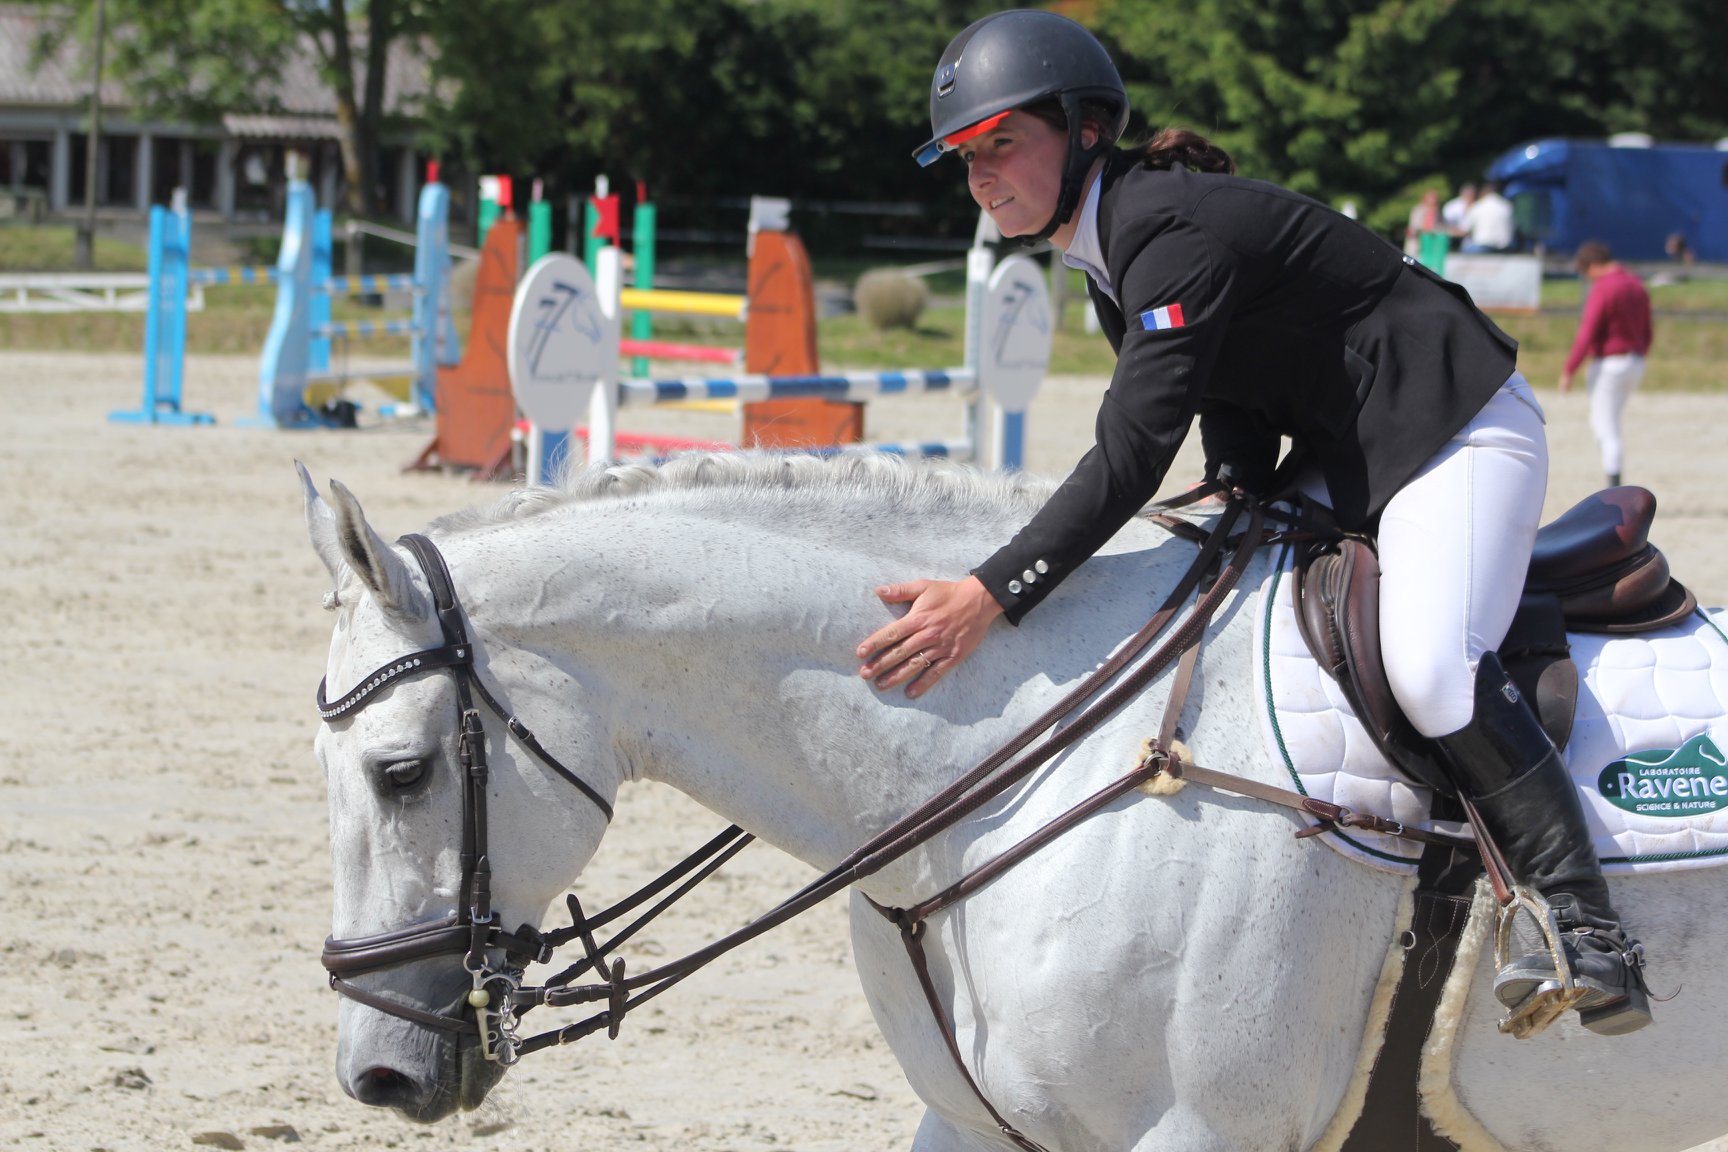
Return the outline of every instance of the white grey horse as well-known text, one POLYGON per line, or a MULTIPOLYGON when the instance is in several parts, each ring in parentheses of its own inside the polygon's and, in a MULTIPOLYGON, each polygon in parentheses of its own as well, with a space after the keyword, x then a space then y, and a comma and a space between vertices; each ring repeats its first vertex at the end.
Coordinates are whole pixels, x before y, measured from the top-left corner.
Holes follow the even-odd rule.
MULTIPOLYGON (((1135 521, 1020 628, 1002 627, 973 659, 922 700, 878 693, 858 678, 853 646, 886 618, 871 588, 887 580, 960 574, 1011 534, 1048 492, 1037 483, 897 462, 736 456, 589 471, 554 489, 516 492, 494 510, 449 516, 427 530, 449 563, 485 687, 605 801, 632 780, 661 780, 817 869, 826 869, 996 748, 1144 623, 1196 551, 1149 521, 1135 521)), ((1360 1099, 1365 1050, 1410 884, 1292 835, 1304 821, 1264 802, 1192 786, 1168 797, 1132 792, 931 922, 925 936, 935 986, 979 1090, 1019 1132, 1054 1152, 1336 1148, 1360 1099)), ((1427 1094, 1442 1128, 1471 1148, 1683 1149, 1728 1131, 1728 1035, 1719 1006, 1728 992, 1728 902, 1719 873, 1614 879, 1615 900, 1647 947, 1657 988, 1682 990, 1643 1033, 1608 1040, 1565 1021, 1529 1042, 1500 1036, 1484 958, 1447 998, 1458 1025, 1427 1094)), ((441 923, 456 910, 464 832, 454 674, 407 674, 322 726, 315 744, 328 781, 335 888, 333 936, 350 939, 441 923)), ((953 1064, 894 927, 865 902, 904 907, 930 896, 1134 766, 1170 691, 1167 672, 1136 702, 1011 792, 855 886, 851 927, 858 970, 878 1024, 927 1110, 913 1145, 920 1152, 1012 1148, 953 1064)), ((335 701, 376 670, 444 643, 420 563, 376 534, 340 484, 328 503, 305 481, 310 537, 336 584, 326 695, 335 701)), ((594 854, 606 826, 602 811, 487 717, 492 902, 504 925, 536 924, 594 854)), ((480 1058, 476 1038, 347 999, 341 1004, 338 1076, 353 1097, 431 1121, 480 1102, 503 1068, 480 1058)), ((1182 727, 1196 763, 1282 784, 1259 735, 1250 654, 1254 592, 1268 571, 1262 558, 1211 626, 1182 727)), ((472 982, 458 949, 351 976, 364 995, 434 1015, 458 1015, 472 982)))

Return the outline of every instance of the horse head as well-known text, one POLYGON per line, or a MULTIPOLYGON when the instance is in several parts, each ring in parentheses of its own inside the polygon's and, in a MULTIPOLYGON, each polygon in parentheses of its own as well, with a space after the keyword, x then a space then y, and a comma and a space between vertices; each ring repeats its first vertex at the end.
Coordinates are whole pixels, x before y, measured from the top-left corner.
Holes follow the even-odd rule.
MULTIPOLYGON (((351 1097, 428 1123, 479 1104, 514 1057, 508 999, 538 944, 534 925, 595 852, 618 781, 591 754, 576 760, 582 779, 557 766, 593 803, 567 803, 568 786, 516 749, 499 722, 485 719, 481 702, 511 698, 496 643, 490 656, 468 638, 472 625, 451 592, 438 593, 443 558, 388 544, 372 529, 354 495, 333 481, 331 503, 324 500, 301 467, 310 540, 335 582, 324 604, 338 614, 318 706, 324 722, 314 743, 328 790, 334 897, 332 935, 323 957, 343 1000, 339 1023, 337 1075, 351 1097), (603 780, 604 794, 586 785, 587 778, 603 780)), ((567 708, 541 725, 541 737, 563 755, 595 750, 579 709, 567 708)))

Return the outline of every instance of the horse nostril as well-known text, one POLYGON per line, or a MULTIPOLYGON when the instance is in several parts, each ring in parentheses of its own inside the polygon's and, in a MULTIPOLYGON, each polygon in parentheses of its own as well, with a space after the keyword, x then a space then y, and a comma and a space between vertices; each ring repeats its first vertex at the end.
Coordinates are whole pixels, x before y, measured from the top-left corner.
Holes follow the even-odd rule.
POLYGON ((368 1069, 357 1078, 354 1095, 359 1102, 367 1105, 411 1109, 419 1104, 420 1093, 412 1080, 407 1075, 390 1068, 377 1066, 368 1069))

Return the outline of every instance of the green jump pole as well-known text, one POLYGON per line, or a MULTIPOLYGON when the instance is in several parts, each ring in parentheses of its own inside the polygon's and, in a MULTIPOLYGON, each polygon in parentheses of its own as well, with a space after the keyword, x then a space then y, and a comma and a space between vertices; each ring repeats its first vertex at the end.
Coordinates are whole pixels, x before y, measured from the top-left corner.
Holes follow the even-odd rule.
MULTIPOLYGON (((654 285, 655 255, 656 207, 645 199, 645 189, 639 184, 637 201, 633 215, 634 286, 639 289, 652 289, 654 285)), ((652 315, 646 310, 634 312, 632 320, 632 337, 638 340, 651 340, 653 326, 652 315)), ((637 357, 634 362, 634 375, 644 378, 650 372, 647 357, 637 357)))
POLYGON ((501 213, 497 202, 489 199, 482 199, 479 204, 478 221, 477 247, 483 248, 491 227, 501 213))
MULTIPOLYGON (((544 187, 542 179, 534 179, 527 215, 526 263, 519 275, 525 276, 528 267, 552 249, 552 205, 544 199, 544 187)), ((537 483, 550 481, 551 476, 551 463, 556 458, 561 458, 570 451, 569 433, 541 431, 544 475, 530 479, 537 483)))
POLYGON ((527 261, 529 265, 550 252, 552 240, 552 207, 549 202, 538 199, 530 203, 528 210, 527 261))

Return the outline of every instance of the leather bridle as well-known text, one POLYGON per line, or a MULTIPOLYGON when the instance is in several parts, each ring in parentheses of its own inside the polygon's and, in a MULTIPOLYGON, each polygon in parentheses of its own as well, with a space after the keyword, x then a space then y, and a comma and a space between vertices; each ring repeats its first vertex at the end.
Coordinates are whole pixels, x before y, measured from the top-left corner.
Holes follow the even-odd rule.
POLYGON ((383 1012, 440 1029, 477 1033, 484 1058, 509 1065, 518 1057, 511 1002, 527 963, 549 961, 553 950, 546 937, 530 924, 506 933, 491 905, 491 872, 488 854, 487 786, 489 774, 482 717, 472 704, 476 694, 536 757, 578 789, 610 822, 613 807, 597 790, 546 752, 530 731, 504 710, 479 678, 448 568, 436 547, 426 537, 411 533, 400 540, 417 557, 430 586, 444 644, 410 654, 377 669, 339 700, 326 702, 324 680, 317 689, 317 710, 325 722, 343 719, 364 707, 379 691, 404 679, 445 668, 455 673, 462 814, 461 881, 456 912, 439 920, 364 937, 326 940, 321 957, 332 987, 341 994, 383 1012), (473 982, 465 1000, 476 1016, 440 1014, 383 997, 351 983, 349 977, 425 958, 460 953, 473 982), (492 959, 502 949, 503 964, 492 959))

